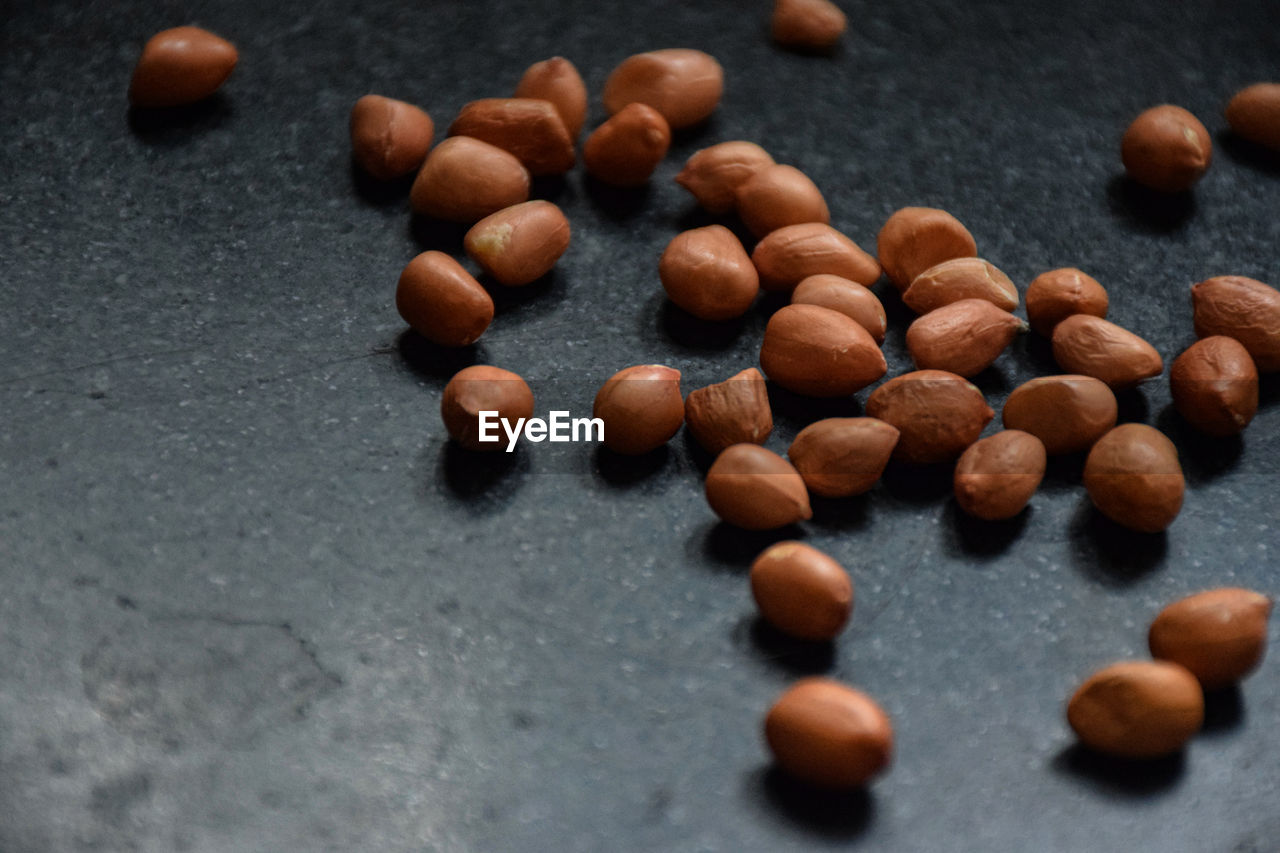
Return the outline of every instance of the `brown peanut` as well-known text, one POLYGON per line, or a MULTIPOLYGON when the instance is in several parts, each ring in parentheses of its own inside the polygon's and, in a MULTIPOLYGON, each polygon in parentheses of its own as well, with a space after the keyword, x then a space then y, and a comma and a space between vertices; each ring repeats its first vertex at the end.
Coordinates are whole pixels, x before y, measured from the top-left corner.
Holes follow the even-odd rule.
POLYGON ((1245 347, 1237 340, 1223 336, 1210 336, 1200 340, 1175 359, 1170 368, 1170 385, 1174 406, 1186 421, 1202 432, 1215 437, 1224 437, 1239 434, 1251 422, 1257 411, 1259 396, 1259 377, 1253 361, 1245 347))
POLYGON ((721 382, 690 392, 685 402, 685 422, 689 431, 701 446, 713 454, 718 454, 730 445, 741 443, 763 444, 773 430, 773 421, 764 378, 756 368, 748 368, 721 382))
POLYGON ((685 231, 673 238, 664 251, 659 262, 659 277, 666 293, 673 303, 698 318, 713 321, 726 320, 739 317, 749 309, 759 292, 759 275, 738 238, 723 225, 711 225, 685 231))
POLYGON ((1256 669, 1265 655, 1272 602, 1267 596, 1242 588, 1220 588, 1197 593, 1170 604, 1157 615, 1149 630, 1149 646, 1153 657, 1182 665, 1192 673, 1206 690, 1220 689, 1237 682, 1256 669))
POLYGON ((1034 435, 1016 430, 1005 430, 973 443, 960 457, 953 476, 954 494, 959 507, 969 515, 989 521, 1005 520, 1014 517, 1023 510, 1039 486, 1045 472, 1047 459, 1044 445, 1034 435))
POLYGON ((768 377, 782 387, 799 394, 821 397, 834 397, 852 394, 883 376, 887 368, 883 354, 869 333, 853 320, 838 312, 816 305, 787 305, 775 313, 767 324, 760 353, 761 368, 768 377))
POLYGON ((510 371, 486 365, 477 365, 462 369, 447 384, 442 395, 441 410, 442 419, 448 432, 459 445, 471 450, 502 450, 506 445, 505 440, 481 441, 479 430, 479 412, 484 411, 497 412, 497 417, 512 422, 533 417, 534 397, 527 383, 518 375, 510 371))
POLYGON ((800 639, 814 641, 829 641, 837 636, 848 620, 854 606, 854 587, 848 574, 834 559, 813 547, 797 541, 784 541, 771 546, 757 557, 750 568, 750 581, 752 593, 762 617, 780 631, 800 639))
POLYGON ((1067 707, 1068 722, 1083 744, 1100 752, 1120 757, 1145 759, 1162 757, 1179 751, 1202 726, 1204 717, 1203 693, 1194 676, 1182 666, 1162 661, 1127 661, 1110 665, 1091 675, 1072 696, 1067 707))
POLYGON ((515 98, 538 99, 552 103, 562 120, 571 139, 577 139, 585 120, 588 104, 588 94, 585 84, 578 71, 570 60, 557 56, 533 64, 525 71, 514 93, 515 98))
POLYGON ((844 497, 866 493, 879 480, 899 439, 899 429, 874 417, 830 418, 819 420, 800 431, 788 449, 788 457, 802 477, 810 492, 825 497, 844 497))
POLYGON ((776 0, 771 21, 771 34, 774 41, 783 46, 802 51, 815 52, 830 51, 837 44, 847 25, 847 18, 838 6, 828 0, 776 0))
POLYGON ((882 344, 887 330, 887 319, 882 303, 868 287, 838 276, 829 274, 816 274, 801 280, 791 295, 791 304, 811 304, 835 310, 848 316, 869 332, 877 344, 882 344))
POLYGON ((418 169, 427 155, 433 138, 434 126, 428 114, 412 104, 377 95, 370 94, 360 98, 353 107, 349 124, 354 160, 371 176, 380 180, 388 180, 406 175, 418 169))
POLYGON ((1258 280, 1241 276, 1217 276, 1198 283, 1191 289, 1195 334, 1201 338, 1213 335, 1224 335, 1240 341, 1252 357, 1259 372, 1280 371, 1280 292, 1258 280))
POLYGON ((1017 334, 1027 328, 1022 320, 983 299, 964 299, 933 310, 915 320, 906 332, 906 345, 917 368, 946 370, 964 377, 971 377, 990 366, 1008 346, 1017 334))
POLYGON ((497 211, 528 200, 531 176, 515 156, 493 145, 467 137, 452 137, 441 142, 428 155, 411 189, 410 199, 413 210, 418 213, 454 222, 473 223, 497 211))
POLYGON ((785 226, 814 222, 828 224, 830 219, 828 207, 820 190, 803 172, 789 165, 774 164, 760 167, 736 189, 735 206, 741 219, 755 236, 760 237, 785 226))
POLYGON ((676 183, 686 189, 706 211, 716 214, 724 214, 734 210, 737 188, 763 166, 772 165, 775 161, 764 149, 754 143, 743 141, 728 141, 700 150, 691 156, 675 179, 676 183))
POLYGON ((1058 364, 1066 371, 1096 377, 1116 391, 1135 386, 1146 379, 1159 375, 1163 369, 1163 360, 1154 347, 1141 337, 1113 323, 1091 315, 1077 314, 1064 319, 1055 327, 1052 337, 1053 355, 1058 364))
POLYGON ((469 345, 480 337, 494 317, 494 304, 491 297, 471 275, 449 255, 435 250, 417 255, 404 269, 400 276, 395 297, 396 307, 401 316, 415 331, 437 344, 452 347, 469 345))
POLYGON ((1275 150, 1280 150, 1280 83, 1270 82, 1251 85, 1237 92, 1225 108, 1225 117, 1232 130, 1242 138, 1275 150))
POLYGON ((721 452, 708 471, 705 483, 705 492, 709 507, 725 522, 748 530, 771 530, 811 518, 812 514, 807 491, 803 479, 787 461, 773 452, 753 443, 734 444, 721 452))
POLYGON ((563 174, 573 166, 576 159, 572 137, 554 104, 547 100, 528 98, 488 98, 470 102, 463 107, 448 130, 449 136, 464 136, 487 142, 513 154, 533 175, 563 174))
POLYGON ((593 416, 604 421, 604 445, 614 452, 626 455, 639 455, 657 449, 677 433, 684 420, 684 404, 680 388, 680 371, 663 365, 638 365, 618 371, 603 384, 594 401, 593 416))
POLYGON ((867 400, 866 411, 869 416, 885 421, 899 430, 900 436, 892 454, 894 458, 919 465, 949 461, 959 456, 965 448, 974 443, 994 414, 978 388, 956 374, 938 370, 919 370, 893 378, 873 391, 867 400))
POLYGON ((528 284, 548 273, 567 249, 571 235, 569 222, 560 209, 551 202, 536 200, 518 204, 489 215, 473 226, 464 237, 464 250, 496 281, 508 287, 528 284))
POLYGON ((977 253, 975 241, 969 231, 952 215, 940 209, 921 207, 905 207, 891 215, 879 233, 877 240, 877 254, 886 274, 899 291, 904 291, 918 275, 931 267, 953 258, 974 257, 977 253))
POLYGON ((1099 379, 1081 375, 1056 375, 1035 378, 1016 388, 1006 400, 1002 414, 1003 425, 1008 430, 1021 430, 1029 433, 1041 440, 1048 454, 1053 455, 1085 451, 1115 426, 1118 413, 1117 399, 1111 389, 1099 379))
POLYGON ((893 730, 889 718, 876 702, 864 693, 827 678, 807 678, 799 681, 781 696, 767 714, 764 725, 766 741, 778 765, 797 779, 825 788, 850 789, 865 785, 889 766, 893 748, 893 730))
POLYGON ((711 115, 718 105, 723 89, 723 70, 715 59, 702 51, 680 48, 671 48, 637 54, 627 58, 614 69, 606 80, 603 95, 604 104, 610 115, 615 114, 629 103, 636 102, 647 104, 662 114, 672 129, 676 130, 699 123, 711 115))
POLYGON ((195 103, 214 94, 235 68, 239 54, 232 43, 206 30, 192 26, 181 26, 157 32, 145 44, 133 73, 128 93, 129 101, 134 107, 151 108, 173 107, 195 103))
POLYGON ((1166 529, 1177 516, 1182 506, 1185 483, 1175 447, 1161 432, 1145 424, 1129 423, 1115 427, 1094 444, 1086 460, 1082 481, 1096 509, 1119 524, 1139 532, 1157 533, 1166 529))
POLYGON ((903 302, 920 315, 964 299, 983 299, 1009 313, 1018 306, 1019 300, 1016 288, 1008 276, 985 260, 973 256, 948 260, 927 269, 914 279, 903 294, 903 302))
POLYGON ((866 286, 872 285, 878 280, 881 270, 879 263, 849 238, 828 225, 817 223, 805 223, 781 228, 771 232, 757 243, 751 258, 759 273, 762 289, 769 291, 791 291, 803 279, 816 274, 833 274, 866 286))
POLYGON ((602 182, 621 187, 637 187, 646 183, 667 152, 671 141, 671 131, 666 121, 658 111, 639 102, 627 105, 602 124, 587 138, 583 151, 584 166, 589 174, 602 182))
POLYGON ((1125 168, 1132 179, 1150 188, 1164 192, 1178 192, 1188 190, 1204 175, 1212 160, 1212 145, 1210 137, 1203 124, 1190 112, 1178 106, 1166 104, 1153 107, 1141 113, 1126 130, 1121 142, 1121 156, 1125 168))
POLYGON ((1040 274, 1029 284, 1026 294, 1026 312, 1031 329, 1049 338, 1057 324, 1066 317, 1076 314, 1085 314, 1105 318, 1109 307, 1108 295, 1105 289, 1092 277, 1075 268, 1059 268, 1040 274))

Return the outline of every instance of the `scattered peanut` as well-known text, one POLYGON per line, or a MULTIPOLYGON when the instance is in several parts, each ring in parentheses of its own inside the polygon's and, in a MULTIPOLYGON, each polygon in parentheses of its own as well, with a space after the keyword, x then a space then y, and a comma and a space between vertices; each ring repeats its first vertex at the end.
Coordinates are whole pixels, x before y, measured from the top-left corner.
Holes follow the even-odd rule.
POLYGON ((471 450, 501 450, 508 445, 503 441, 483 442, 479 441, 479 412, 484 411, 497 412, 497 417, 513 422, 533 415, 534 399, 531 389, 520 376, 510 371, 486 365, 477 365, 462 369, 447 384, 442 395, 441 412, 447 431, 459 445, 471 450))
POLYGON ((494 316, 494 304, 490 296, 473 277, 450 256, 438 251, 429 251, 418 255, 404 269, 399 279, 395 299, 398 312, 413 329, 428 339, 443 346, 455 347, 468 345, 480 338, 494 316))
POLYGON ((1225 110, 1225 117, 1232 130, 1242 138, 1275 150, 1280 150, 1280 83, 1271 82, 1251 85, 1238 92, 1228 104, 1225 110))
POLYGON ((764 166, 775 164, 773 159, 761 146, 745 141, 728 141, 700 150, 690 157, 682 170, 675 178, 676 182, 692 194, 697 202, 707 211, 716 214, 724 214, 734 210, 737 188, 764 166))
POLYGON ((1144 380, 1159 375, 1163 370, 1163 360, 1157 351, 1143 338, 1113 323, 1091 315, 1077 314, 1058 322, 1052 336, 1053 355, 1058 364, 1066 371, 1096 377, 1116 391, 1135 386, 1144 380))
POLYGON ((1067 709, 1068 722, 1083 744, 1102 753, 1128 758, 1157 758, 1178 752, 1202 726, 1204 715, 1203 693, 1194 676, 1181 665, 1160 661, 1127 661, 1110 665, 1093 674, 1077 690, 1070 700, 1067 709))
POLYGON ((1188 190, 1199 181, 1209 166, 1212 158, 1212 143, 1207 130, 1195 116, 1181 107, 1166 104, 1153 107, 1141 113, 1127 129, 1122 139, 1121 150, 1123 165, 1132 179, 1157 191, 1176 192, 1188 190))
POLYGON ((1195 332, 1198 337, 1224 335, 1240 341, 1253 359, 1259 372, 1280 371, 1280 292, 1258 280, 1241 276, 1217 276, 1201 282, 1191 288, 1195 332))
POLYGON ((887 319, 882 303, 868 287, 839 276, 830 274, 818 274, 809 276, 799 282, 791 296, 791 304, 812 304, 838 311, 858 323, 870 333, 877 344, 882 344, 887 330, 887 319))
POLYGON ((820 420, 800 430, 788 450, 788 457, 802 477, 810 492, 825 497, 844 497, 866 493, 879 480, 899 439, 899 429, 874 417, 830 418, 820 420))
POLYGON ((1267 596, 1250 590, 1237 588, 1220 588, 1198 593, 1176 601, 1162 610, 1149 628, 1149 645, 1153 657, 1182 665, 1192 673, 1206 690, 1219 689, 1234 684, 1256 669, 1265 655, 1272 602, 1267 596))
POLYGON ((832 558, 815 548, 797 541, 786 541, 774 545, 764 551, 752 564, 750 574, 751 591, 762 617, 780 631, 803 640, 828 641, 836 637, 849 619, 854 603, 854 588, 848 573, 832 558))
POLYGON ((900 436, 892 454, 894 458, 917 464, 945 462, 956 458, 977 439, 994 414, 978 388, 959 375, 939 370, 919 370, 893 378, 873 391, 867 400, 866 411, 869 416, 885 421, 899 430, 900 436))
POLYGON ((1143 424, 1129 423, 1115 427, 1094 444, 1086 460, 1083 481, 1090 498, 1097 509, 1118 524, 1140 532, 1157 533, 1166 529, 1178 515, 1182 505, 1185 483, 1175 446, 1159 430, 1143 424))
POLYGON ((983 299, 964 299, 933 310, 916 319, 909 327, 906 334, 906 344, 917 368, 946 370, 965 377, 972 377, 991 365, 1008 346, 1017 334, 1028 327, 1021 319, 983 299))
POLYGON ((741 443, 763 444, 773 430, 773 420, 764 378, 756 368, 748 368, 721 382, 690 392, 685 402, 685 422, 689 431, 701 446, 713 454, 718 454, 730 445, 741 443))
POLYGON ((780 386, 796 393, 820 397, 832 397, 852 394, 883 376, 887 368, 884 356, 872 337, 862 326, 843 314, 820 306, 799 304, 785 306, 775 313, 767 324, 760 353, 760 363, 765 374, 780 386))
POLYGON ((791 291, 803 279, 816 274, 832 274, 869 287, 879 279, 881 270, 878 262, 846 236, 828 225, 817 223, 807 223, 783 227, 770 233, 758 242, 750 256, 759 273, 762 288, 769 291, 791 291))
POLYGON ((475 224, 464 236, 464 249, 495 281, 507 286, 525 285, 547 274, 555 265, 570 244, 571 230, 568 220, 555 204, 540 199, 511 206, 490 215, 475 224))
POLYGON ((557 56, 533 64, 525 72, 514 93, 515 98, 544 100, 552 103, 562 120, 571 139, 577 139, 585 120, 588 104, 588 94, 585 84, 578 71, 570 60, 557 56))
POLYGON ((916 276, 903 294, 903 302, 918 314, 924 314, 963 299, 983 299, 1007 312, 1013 311, 1019 304, 1019 297, 1015 286, 1008 276, 985 260, 975 257, 954 258, 933 266, 916 276))
POLYGON ((625 187, 636 187, 645 184, 666 154, 671 141, 670 127, 660 113, 651 107, 637 102, 625 106, 599 127, 587 138, 583 151, 584 166, 588 173, 604 183, 625 187))
POLYGON ((671 48, 637 54, 627 58, 612 71, 605 83, 603 97, 604 104, 610 115, 615 114, 629 103, 636 102, 647 104, 662 114, 673 130, 697 124, 711 115, 718 105, 723 89, 723 70, 715 59, 702 51, 680 48, 671 48))
POLYGON ((380 180, 388 180, 406 175, 418 169, 425 159, 430 148, 434 132, 434 125, 428 114, 412 104, 377 95, 371 94, 360 98, 353 107, 350 117, 350 131, 354 160, 371 176, 380 180))
POLYGON ((759 291, 759 275, 737 237, 722 225, 710 225, 683 232, 671 240, 659 261, 659 276, 664 289, 671 301, 694 316, 705 320, 718 321, 739 317, 750 308, 759 291))
POLYGON ((684 404, 680 388, 680 371, 661 365, 637 365, 617 372, 605 382, 595 397, 593 415, 604 422, 604 445, 613 451, 625 455, 637 455, 658 449, 677 433, 684 420, 684 404))
POLYGON ((975 257, 977 253, 975 242, 971 234, 955 217, 943 210, 924 207, 905 207, 891 215, 879 233, 877 241, 877 254, 886 274, 899 291, 904 291, 918 275, 931 267, 954 258, 975 257))
POLYGON ((772 530, 811 518, 812 512, 806 487, 798 472, 782 457, 756 444, 743 443, 732 445, 721 452, 708 471, 705 483, 705 492, 709 507, 725 522, 749 530, 772 530))
POLYGON ((1175 359, 1170 369, 1170 381, 1173 403, 1183 418, 1195 428, 1211 436, 1222 437, 1238 434, 1251 422, 1257 411, 1259 398, 1259 380, 1256 368, 1248 352, 1238 340, 1224 336, 1210 336, 1200 340, 1175 359))
POLYGON ((158 32, 147 41, 134 70, 128 93, 131 104, 136 107, 151 108, 182 106, 200 101, 217 91, 236 67, 239 52, 230 42, 206 30, 192 26, 181 26, 158 32))
POLYGON ((776 0, 771 21, 771 35, 778 44, 797 50, 816 52, 830 51, 837 44, 847 25, 846 15, 831 0, 776 0))
POLYGON ((767 714, 764 725, 766 741, 778 765, 796 778, 825 788, 848 789, 863 786, 885 770, 890 763, 893 746, 893 726, 884 711, 866 694, 827 678, 807 678, 799 681, 781 696, 767 714))
POLYGON ((787 165, 774 164, 762 166, 737 188, 735 202, 737 213, 752 233, 759 237, 786 226, 804 223, 829 223, 830 215, 824 197, 813 181, 797 168, 787 165))
POLYGON ((450 221, 473 223, 495 212, 527 200, 530 192, 530 175, 515 156, 493 145, 467 137, 452 137, 441 142, 428 155, 411 189, 410 199, 414 212, 450 221))
POLYGON ((1032 329, 1043 336, 1050 337, 1059 322, 1069 316, 1076 314, 1086 314, 1106 318, 1109 306, 1108 293, 1095 279, 1076 268, 1058 268, 1041 274, 1031 281, 1026 293, 1026 308, 1028 320, 1032 329))
POLYGON ((572 137, 554 104, 547 100, 528 98, 487 98, 465 104, 449 128, 449 137, 463 136, 481 140, 511 153, 534 175, 561 174, 569 170, 576 161, 572 137))
POLYGON ((1016 430, 1005 430, 973 443, 960 457, 953 478, 955 498, 960 508, 969 515, 989 521, 1005 520, 1014 517, 1023 510, 1039 486, 1045 472, 1047 459, 1044 445, 1034 435, 1016 430))
POLYGON ((1003 425, 1008 430, 1021 430, 1029 433, 1041 440, 1048 454, 1053 455, 1085 451, 1115 426, 1119 410, 1115 395, 1105 383, 1092 377, 1080 375, 1057 375, 1035 378, 1016 388, 1006 400, 1002 414, 1003 425))

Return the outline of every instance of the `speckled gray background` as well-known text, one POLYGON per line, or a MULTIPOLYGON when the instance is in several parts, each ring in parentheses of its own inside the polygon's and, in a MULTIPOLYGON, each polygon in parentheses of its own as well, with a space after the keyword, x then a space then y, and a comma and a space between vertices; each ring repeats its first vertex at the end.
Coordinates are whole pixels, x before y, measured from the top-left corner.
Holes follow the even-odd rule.
MULTIPOLYGON (((1165 602, 1206 585, 1242 584, 1277 593, 1280 384, 1264 382, 1262 412, 1240 443, 1199 440, 1170 415, 1165 377, 1123 398, 1124 417, 1165 427, 1178 443, 1190 482, 1184 512, 1165 537, 1131 536, 1096 517, 1078 485, 1079 459, 1058 462, 1027 513, 1006 525, 976 525, 957 516, 945 471, 893 470, 866 498, 822 504, 800 533, 850 568, 859 596, 852 627, 832 649, 799 650, 756 628, 744 570, 767 540, 717 525, 700 493, 706 458, 679 435, 667 451, 630 463, 578 446, 544 444, 480 463, 447 447, 436 410, 451 372, 472 361, 515 368, 534 383, 540 407, 585 412, 600 381, 625 365, 661 360, 682 369, 688 390, 753 365, 766 312, 711 330, 663 304, 656 257, 677 230, 708 221, 670 179, 692 150, 723 139, 750 138, 811 175, 828 196, 835 224, 867 248, 889 212, 907 203, 945 206, 971 227, 981 251, 1020 284, 1051 266, 1080 265, 1110 288, 1113 319, 1148 336, 1169 359, 1192 340, 1187 286, 1228 271, 1280 282, 1280 162, 1225 136, 1220 106, 1242 84, 1280 77, 1280 7, 1271 2, 852 2, 844 47, 831 59, 783 54, 766 40, 767 2, 49 2, 4 3, 0 78, 0 850, 27 851, 776 851, 821 848, 903 851, 1272 851, 1280 837, 1280 661, 1272 660, 1236 694, 1214 697, 1209 728, 1179 759, 1133 769, 1077 752, 1061 716, 1065 697, 1092 667, 1143 652, 1146 623, 1165 602), (635 51, 678 44, 711 51, 727 69, 723 107, 705 127, 681 135, 647 191, 623 194, 584 183, 580 170, 538 188, 569 213, 575 242, 548 281, 502 298, 498 319, 474 350, 443 354, 406 335, 391 302, 399 269, 423 247, 457 248, 458 230, 410 223, 403 185, 380 190, 352 175, 345 117, 355 98, 371 90, 421 103, 443 129, 464 101, 509 92, 527 64, 559 52, 577 62, 594 94, 615 62, 635 51), (824 671, 872 692, 896 721, 895 767, 864 796, 816 798, 770 772, 758 725, 771 700, 799 674, 824 671), (218 98, 162 120, 127 114, 124 92, 139 46, 152 31, 183 23, 202 23, 238 44, 242 62, 218 98), (1168 100, 1201 115, 1216 140, 1215 164, 1192 198, 1161 204, 1119 180, 1118 135, 1139 109, 1168 100)), ((980 380, 994 407, 1025 378, 1054 370, 1042 341, 1025 337, 980 380)), ((775 393, 777 450, 817 413, 859 411, 858 401, 816 406, 775 393)), ((906 370, 903 308, 890 297, 890 371, 906 370)))

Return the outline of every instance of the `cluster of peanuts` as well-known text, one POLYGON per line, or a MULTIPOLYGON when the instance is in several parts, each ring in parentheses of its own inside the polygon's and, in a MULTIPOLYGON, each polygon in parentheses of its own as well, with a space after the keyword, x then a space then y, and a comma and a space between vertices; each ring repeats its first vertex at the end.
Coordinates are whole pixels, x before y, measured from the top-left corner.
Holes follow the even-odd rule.
MULTIPOLYGON (((901 208, 882 225, 873 256, 832 226, 824 195, 809 177, 748 140, 711 145, 691 157, 675 179, 712 215, 736 215, 757 240, 750 253, 730 228, 715 224, 678 233, 659 258, 657 275, 670 301, 701 321, 726 321, 746 314, 762 290, 791 295, 767 322, 757 367, 683 396, 679 371, 663 365, 628 366, 605 381, 593 403, 609 450, 629 456, 651 452, 669 441, 683 425, 715 458, 704 481, 708 505, 724 522, 748 530, 777 530, 811 518, 810 493, 834 499, 868 492, 892 459, 915 465, 954 463, 954 498, 964 513, 995 522, 1021 513, 1039 486, 1050 454, 1086 453, 1083 484, 1097 509, 1124 527, 1153 534, 1169 527, 1181 509, 1185 484, 1174 445, 1153 426, 1117 423, 1116 393, 1163 373, 1164 359, 1145 339, 1107 320, 1108 294, 1099 282, 1076 268, 1055 269, 1037 276, 1026 289, 1026 323, 1013 314, 1021 299, 1011 279, 982 257, 968 228, 943 209, 901 208), (867 397, 866 417, 823 419, 802 429, 783 456, 763 447, 774 427, 765 378, 796 395, 845 398, 885 377, 886 313, 871 287, 884 276, 918 316, 905 333, 916 369, 882 383, 867 397), (984 370, 1027 328, 1048 337, 1063 374, 1036 378, 1012 391, 1002 411, 1003 431, 979 438, 995 414, 970 378, 984 370)), ((371 177, 386 180, 414 174, 410 202, 415 213, 470 226, 462 243, 467 256, 501 287, 522 287, 548 274, 571 244, 571 225, 555 203, 530 199, 533 178, 571 170, 589 102, 585 84, 570 60, 558 56, 529 66, 512 95, 465 104, 435 148, 433 119, 413 104, 371 94, 356 102, 349 120, 354 159, 371 177)), ((1230 683, 1256 667, 1264 652, 1270 600, 1248 590, 1214 590, 1171 605, 1151 628, 1152 653, 1167 662, 1118 664, 1091 677, 1070 702, 1068 718, 1083 742, 1104 752, 1147 757, 1177 750, 1201 725, 1204 689, 1230 683)), ((1211 436, 1236 435, 1248 425, 1258 406, 1258 371, 1280 371, 1280 292, 1257 280, 1228 275, 1208 279, 1191 288, 1196 343, 1173 362, 1170 377, 1174 405, 1189 424, 1211 436)), ((602 97, 610 117, 581 146, 584 169, 602 184, 642 186, 667 154, 672 130, 699 124, 718 107, 724 74, 716 59, 696 49, 663 49, 630 56, 609 74, 602 97)), ((833 787, 862 786, 889 765, 893 736, 888 716, 868 695, 835 681, 804 679, 784 693, 765 718, 765 737, 780 766, 808 782, 833 787)), ((848 574, 834 559, 803 543, 787 540, 765 550, 751 566, 750 584, 762 618, 786 634, 818 643, 835 640, 851 616, 855 591, 848 574)), ((461 347, 478 341, 494 318, 494 300, 471 272, 448 253, 427 250, 404 267, 396 291, 396 308, 412 329, 439 346, 461 347)), ((130 92, 136 105, 166 106, 210 95, 236 64, 233 46, 188 26, 160 34, 146 48, 130 92), (175 73, 184 52, 205 57, 201 73, 175 73)), ((533 415, 534 395, 518 373, 481 364, 460 371, 443 390, 441 418, 455 443, 477 451, 500 447, 478 440, 481 410, 512 421, 533 415)), ((1136 179, 1168 191, 1188 145, 1207 156, 1207 135, 1169 124, 1168 110, 1144 113, 1124 137, 1123 160, 1136 179)), ((772 34, 784 46, 830 50, 845 27, 844 16, 826 0, 778 0, 772 34)), ((1280 84, 1258 84, 1233 100, 1226 117, 1242 136, 1280 149, 1280 84)))

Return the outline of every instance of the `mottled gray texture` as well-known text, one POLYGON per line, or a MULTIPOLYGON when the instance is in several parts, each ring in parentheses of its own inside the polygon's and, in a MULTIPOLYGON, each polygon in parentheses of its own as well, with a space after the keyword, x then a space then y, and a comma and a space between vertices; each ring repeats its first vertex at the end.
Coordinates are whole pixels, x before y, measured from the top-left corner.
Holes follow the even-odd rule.
MULTIPOLYGON (((624 365, 661 360, 683 369, 688 390, 754 364, 769 301, 740 324, 710 330, 663 303, 655 260, 678 229, 709 221, 670 180, 693 150, 721 139, 751 138, 807 172, 827 194, 835 224, 868 249, 887 214, 905 204, 943 205, 971 227, 981 251, 1021 286, 1050 266, 1079 265, 1111 290, 1112 319, 1147 336, 1169 360, 1192 340, 1188 285, 1227 271, 1280 283, 1280 164, 1226 138, 1219 106, 1241 85, 1278 76, 1280 6, 1251 2, 845 2, 851 29, 834 58, 795 57, 768 44, 768 3, 249 2, 9 3, 0 40, 0 484, 0 849, 8 851, 529 851, 669 850, 1264 851, 1280 838, 1280 660, 1213 705, 1213 726, 1178 760, 1134 771, 1074 751, 1061 711, 1070 690, 1096 665, 1145 652, 1145 625, 1165 602, 1206 585, 1239 584, 1277 593, 1280 504, 1280 385, 1267 379, 1259 416, 1240 443, 1200 440, 1171 416, 1165 377, 1123 397, 1123 414, 1170 430, 1190 479, 1184 512, 1165 537, 1132 536, 1097 518, 1078 484, 1079 461, 1057 461, 1026 514, 1001 526, 964 521, 948 496, 948 472, 891 471, 868 497, 821 504, 802 535, 850 568, 859 597, 851 628, 831 650, 799 651, 756 628, 744 568, 769 538, 717 526, 700 493, 707 459, 681 436, 652 458, 629 464, 582 447, 544 444, 480 463, 447 447, 437 415, 441 387, 458 366, 481 361, 521 371, 547 408, 586 413, 599 382, 624 365), (447 355, 405 336, 391 301, 399 269, 423 247, 458 248, 459 230, 410 224, 404 185, 383 191, 352 175, 346 127, 349 106, 369 90, 421 103, 443 129, 464 101, 509 92, 527 64, 559 52, 578 63, 594 95, 614 63, 636 50, 675 45, 706 48, 726 66, 725 102, 707 126, 680 135, 649 189, 621 194, 584 182, 580 171, 538 187, 569 213, 575 242, 549 280, 503 298, 496 322, 475 349, 447 355), (771 774, 758 730, 763 710, 795 676, 826 671, 878 696, 898 727, 895 766, 865 797, 818 800, 771 774), (140 44, 156 29, 200 23, 237 43, 242 62, 212 103, 161 119, 127 114, 124 92, 140 44), (1191 199, 1158 206, 1119 178, 1118 137, 1133 114, 1171 100, 1202 116, 1218 144, 1214 165, 1191 199)), ((1026 336, 979 380, 995 408, 1019 381, 1055 369, 1043 341, 1026 336)), ((818 412, 859 412, 858 403, 814 405, 774 392, 778 450, 818 412)), ((907 370, 902 306, 890 296, 889 369, 907 370)))

